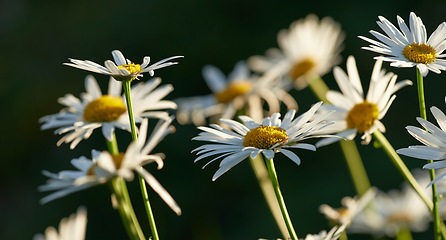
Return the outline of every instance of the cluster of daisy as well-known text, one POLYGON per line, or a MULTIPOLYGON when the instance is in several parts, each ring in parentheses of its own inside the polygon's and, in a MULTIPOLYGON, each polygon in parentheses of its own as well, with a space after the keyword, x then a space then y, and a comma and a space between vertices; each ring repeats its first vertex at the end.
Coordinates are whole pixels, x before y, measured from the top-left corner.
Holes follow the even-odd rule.
MULTIPOLYGON (((72 193, 95 186, 105 184, 111 186, 112 192, 112 200, 119 210, 121 215, 134 216, 124 180, 131 181, 134 177, 134 171, 143 179, 144 188, 146 183, 156 192, 176 214, 181 215, 181 210, 177 203, 152 174, 142 167, 150 163, 155 162, 160 170, 164 166, 164 153, 152 153, 154 149, 166 136, 174 131, 172 124, 174 117, 169 114, 168 110, 177 108, 176 103, 163 99, 174 89, 170 84, 160 86, 161 78, 153 78, 146 82, 141 82, 132 86, 130 90, 132 94, 130 99, 126 94, 121 94, 123 86, 142 76, 146 72, 153 76, 154 70, 176 64, 168 61, 177 57, 170 57, 149 66, 150 57, 146 56, 141 65, 133 63, 124 57, 120 51, 116 50, 113 53, 114 62, 109 60, 105 61, 105 67, 88 60, 84 61, 72 59, 66 65, 93 72, 104 74, 110 76, 107 93, 103 93, 97 81, 91 74, 85 78, 85 92, 78 98, 69 93, 57 100, 65 107, 58 113, 40 118, 41 130, 56 129, 54 133, 63 136, 57 143, 58 147, 63 143, 70 143, 70 149, 74 149, 81 141, 89 138, 95 129, 100 129, 108 147, 108 151, 100 151, 93 149, 90 158, 83 156, 70 160, 75 170, 64 170, 57 173, 43 171, 44 175, 48 177, 46 184, 39 186, 38 191, 51 191, 52 193, 42 198, 40 202, 44 204, 72 193), (131 111, 135 122, 140 124, 137 134, 138 138, 130 143, 125 152, 119 152, 115 131, 121 129, 130 132, 131 128, 129 113, 131 111), (150 134, 148 122, 149 118, 159 119, 150 134), (129 98, 133 104, 131 110, 128 103, 129 98)), ((46 230, 45 237, 38 235, 34 239, 84 239, 85 234, 81 230, 85 232, 86 218, 85 210, 83 208, 77 215, 61 222, 59 237, 55 237, 57 232, 53 227, 46 230)), ((139 240, 145 237, 139 234, 139 240)))
MULTIPOLYGON (((446 169, 446 115, 435 106, 430 109, 439 127, 424 118, 416 118, 423 128, 408 126, 406 131, 423 144, 395 150, 381 139, 386 129, 382 121, 395 99, 397 91, 413 83, 409 80, 397 81, 397 75, 382 68, 383 62, 390 62, 393 67, 417 67, 418 85, 429 71, 440 73, 446 69, 443 52, 446 48, 446 23, 442 23, 429 38, 420 18, 411 12, 409 26, 398 16, 398 28, 382 16, 377 23, 386 35, 375 31, 369 31, 377 40, 359 36, 372 45, 363 48, 386 56, 377 56, 365 95, 354 55, 346 58, 346 72, 340 67, 344 36, 339 24, 329 17, 320 19, 313 14, 292 23, 288 29, 280 31, 277 38, 279 47, 268 49, 264 56, 254 56, 236 63, 232 72, 226 75, 215 66, 205 65, 202 70, 203 77, 212 94, 179 98, 173 101, 163 100, 174 88, 170 85, 159 86, 161 79, 156 78, 130 86, 132 81, 143 77, 143 72, 153 76, 155 70, 176 64, 169 61, 181 56, 170 57, 149 66, 150 57, 144 57, 142 65, 132 63, 118 51, 112 51, 114 61, 106 60, 103 66, 94 62, 72 59, 65 65, 110 76, 108 92, 103 94, 93 75, 85 78, 85 92, 78 97, 68 94, 57 101, 66 107, 58 113, 40 118, 42 129, 56 129, 55 134, 64 135, 56 144, 69 143, 72 150, 84 139, 88 139, 95 129, 101 129, 109 151, 92 150, 91 159, 83 156, 70 161, 77 170, 65 170, 58 173, 42 172, 49 178, 39 191, 54 191, 40 200, 42 204, 78 191, 102 184, 109 184, 118 207, 130 201, 125 192, 125 180, 130 181, 134 178, 134 172, 158 193, 170 208, 179 215, 181 210, 173 198, 143 166, 152 162, 156 162, 160 170, 163 166, 164 154, 152 154, 153 149, 174 129, 171 125, 174 119, 167 110, 176 110, 176 117, 180 124, 194 123, 201 132, 191 140, 206 142, 192 150, 197 156, 195 162, 210 158, 203 168, 218 160, 220 166, 212 178, 213 182, 245 159, 250 161, 284 239, 298 240, 279 187, 274 159, 279 152, 299 166, 302 160, 296 153, 302 149, 314 151, 321 147, 338 142, 352 142, 359 133, 363 145, 369 144, 373 138, 381 144, 409 184, 400 192, 395 190, 387 193, 366 185, 367 192, 358 191, 358 197, 342 199, 343 208, 335 209, 323 204, 319 210, 337 225, 328 232, 322 231, 316 235, 307 235, 305 239, 336 240, 346 233, 366 233, 378 236, 386 235, 392 237, 407 229, 415 232, 427 230, 430 220, 439 218, 438 205, 443 216, 446 211, 437 197, 436 183, 440 194, 446 191, 441 181, 446 174, 433 175, 414 178, 397 154, 432 161, 425 165, 425 169, 446 169), (300 90, 310 87, 319 99, 305 112, 297 115, 297 102, 290 93, 293 88, 300 90), (116 151, 115 129, 121 129, 132 133, 133 140, 124 154, 116 151), (328 89, 321 77, 332 72, 340 91, 328 89), (148 118, 155 118, 159 121, 148 138, 148 118), (420 191, 419 185, 432 187, 433 191, 420 191), (274 199, 268 198, 267 191, 273 191, 274 199), (140 125, 138 130, 133 129, 136 122, 140 125), (286 108, 283 118, 280 111, 286 108)), ((86 219, 81 221, 71 228, 77 229, 85 225, 86 219)), ((133 213, 127 208, 122 210, 124 216, 133 213)), ((152 228, 153 239, 157 240, 156 231, 152 228)), ((46 235, 55 234, 53 229, 47 231, 46 235)), ((351 168, 352 176, 357 169, 351 168)), ((83 210, 78 215, 86 216, 83 210)), ((434 234, 439 237, 440 230, 434 234)), ((70 218, 70 222, 79 222, 70 218)), ((86 234, 80 234, 78 240, 86 234)))
MULTIPOLYGON (((377 140, 386 129, 382 121, 396 97, 395 93, 403 87, 413 85, 411 80, 397 81, 397 75, 382 69, 383 60, 396 67, 416 67, 420 75, 425 77, 429 71, 440 73, 446 68, 443 52, 446 48, 446 23, 442 23, 428 39, 422 20, 411 12, 409 26, 398 16, 399 30, 382 16, 378 24, 387 35, 374 31, 370 31, 379 41, 359 36, 372 45, 364 49, 391 56, 378 56, 370 77, 368 91, 365 95, 354 56, 347 57, 346 71, 337 65, 341 60, 340 54, 344 37, 339 25, 330 18, 319 19, 313 15, 292 23, 289 29, 280 31, 278 35, 279 48, 267 49, 265 56, 253 56, 247 60, 248 64, 238 63, 233 72, 226 77, 214 66, 203 67, 203 76, 213 93, 209 95, 178 99, 178 117, 182 123, 194 122, 202 132, 192 140, 209 142, 193 150, 198 156, 194 162, 210 157, 211 159, 204 167, 215 161, 220 161, 219 168, 211 180, 215 180, 246 158, 255 161, 260 155, 265 162, 272 161, 276 153, 281 153, 299 165, 301 160, 291 149, 305 149, 314 151, 320 147, 340 141, 352 140, 360 133, 363 144, 370 144, 373 135, 377 140), (294 86, 298 91, 309 86, 323 102, 316 103, 306 112, 295 118, 296 110, 291 109, 280 93, 289 91, 294 86), (330 90, 320 83, 320 77, 332 71, 340 91, 330 90), (289 108, 282 120, 273 104, 272 99, 283 102, 289 108), (273 114, 264 110, 263 105, 275 110, 273 114), (314 144, 308 142, 312 138, 322 138, 314 144), (211 123, 210 127, 200 126, 207 120, 211 123)), ((391 192, 387 194, 376 189, 362 195, 361 201, 347 198, 349 217, 327 206, 322 211, 341 225, 340 229, 348 228, 351 233, 369 233, 375 235, 384 234, 392 237, 402 230, 425 231, 431 218, 432 193, 420 192, 418 185, 429 186, 443 178, 445 173, 430 181, 416 181, 400 159, 398 167, 413 188, 406 187, 402 193, 391 192)), ((432 112, 440 128, 422 118, 417 119, 424 129, 408 126, 409 133, 426 146, 414 146, 397 150, 399 154, 427 160, 442 160, 424 165, 428 169, 446 168, 446 116, 434 106, 432 112)), ((287 220, 288 233, 281 231, 285 238, 294 239, 291 221, 287 220)), ((329 238, 311 236, 306 239, 337 239, 340 234, 329 234, 329 238)), ((394 153, 391 158, 399 158, 391 146, 384 151, 394 153)))

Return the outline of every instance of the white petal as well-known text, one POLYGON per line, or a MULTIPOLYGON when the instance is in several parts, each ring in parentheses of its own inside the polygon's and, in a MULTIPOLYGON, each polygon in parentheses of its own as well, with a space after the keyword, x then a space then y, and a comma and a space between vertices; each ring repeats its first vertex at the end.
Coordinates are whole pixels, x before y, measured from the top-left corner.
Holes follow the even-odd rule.
POLYGON ((294 153, 291 151, 284 149, 280 149, 280 152, 284 154, 284 155, 290 159, 298 165, 300 165, 301 161, 299 157, 294 153))

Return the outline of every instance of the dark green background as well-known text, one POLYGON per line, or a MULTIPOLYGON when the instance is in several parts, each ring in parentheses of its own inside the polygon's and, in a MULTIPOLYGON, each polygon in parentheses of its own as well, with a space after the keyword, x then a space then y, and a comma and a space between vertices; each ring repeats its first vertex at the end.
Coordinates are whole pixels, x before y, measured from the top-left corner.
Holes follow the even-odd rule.
MULTIPOLYGON (((366 90, 376 54, 359 49, 367 43, 357 38, 358 35, 372 37, 367 31, 379 29, 375 22, 380 14, 396 24, 396 14, 408 21, 409 11, 415 11, 423 20, 430 35, 444 19, 445 1, 395 1, 379 0, 370 2, 356 1, 233 1, 174 0, 156 1, 52 1, 0 0, 0 104, 1 108, 0 227, 0 239, 29 239, 49 226, 56 226, 62 218, 74 212, 79 205, 85 205, 88 210, 87 239, 125 239, 126 235, 117 213, 111 208, 109 190, 103 185, 40 206, 37 201, 46 194, 37 192, 37 186, 44 184, 47 179, 40 173, 44 169, 54 172, 72 168, 68 161, 82 155, 90 157, 91 147, 103 151, 106 147, 99 130, 88 140, 82 141, 75 150, 69 150, 68 145, 56 146, 56 141, 61 137, 53 135, 51 130, 40 132, 39 117, 60 111, 61 107, 55 100, 69 92, 77 96, 84 91, 83 82, 87 72, 61 65, 69 58, 87 59, 100 63, 111 58, 110 51, 120 49, 126 57, 138 63, 148 54, 155 61, 174 55, 185 55, 179 65, 157 71, 156 75, 163 78, 163 83, 172 83, 176 90, 167 99, 210 93, 201 76, 201 68, 206 64, 214 64, 228 74, 236 62, 254 55, 263 54, 266 49, 277 46, 276 35, 279 30, 287 28, 291 22, 313 12, 321 17, 330 16, 340 23, 346 34, 342 56, 355 55, 366 90)), ((161 239, 228 240, 268 238, 274 239, 281 236, 269 212, 247 161, 243 162, 214 182, 210 180, 219 163, 212 164, 202 171, 203 163, 193 164, 194 155, 189 152, 200 144, 189 140, 199 132, 193 125, 180 126, 175 121, 176 133, 167 137, 156 150, 167 155, 164 169, 157 171, 154 166, 146 166, 172 195, 183 209, 183 215, 178 217, 150 190, 151 197, 161 239)), ((317 209, 322 202, 339 207, 341 197, 355 195, 339 146, 335 144, 314 152, 296 151, 303 161, 299 167, 283 156, 275 158, 282 190, 298 235, 302 237, 330 227, 317 209)), ((403 88, 383 122, 387 129, 387 137, 396 149, 417 143, 403 128, 408 125, 418 125, 414 118, 419 115, 415 86, 403 88)), ((373 185, 385 190, 398 187, 403 180, 381 150, 358 144, 373 185)), ((445 111, 444 75, 429 74, 425 81, 428 107, 434 105, 445 111)), ((130 191, 138 217, 148 237, 149 232, 136 181, 129 184, 130 191)), ((301 113, 317 101, 309 90, 291 92, 299 104, 301 113)), ((395 69, 385 62, 384 67, 398 74, 400 79, 415 79, 415 69, 395 69)), ((119 131, 120 148, 124 150, 130 139, 130 134, 119 131)), ((415 159, 403 158, 410 168, 421 167, 424 163, 415 159)), ((95 75, 104 90, 108 81, 108 76, 95 75)), ((330 87, 337 88, 330 72, 324 78, 330 87)), ((431 239, 433 235, 429 232, 415 235, 415 239, 431 239)), ((351 235, 350 239, 371 239, 367 236, 351 235)), ((149 80, 147 75, 141 81, 149 80)), ((345 69, 345 61, 340 66, 345 69)))

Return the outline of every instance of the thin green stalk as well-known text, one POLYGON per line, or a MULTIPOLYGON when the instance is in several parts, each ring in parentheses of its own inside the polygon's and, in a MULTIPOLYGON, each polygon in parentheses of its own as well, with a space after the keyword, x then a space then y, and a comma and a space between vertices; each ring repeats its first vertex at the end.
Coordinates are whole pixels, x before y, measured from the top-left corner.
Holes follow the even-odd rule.
POLYGON ((413 240, 413 239, 410 229, 407 227, 402 227, 402 229, 401 227, 396 235, 396 240, 413 240))
POLYGON ((285 204, 279 185, 276 172, 275 170, 274 163, 273 159, 265 159, 269 174, 269 176, 273 185, 275 193, 277 199, 284 219, 286 224, 287 228, 292 240, 298 240, 298 238, 296 234, 287 210, 285 204))
POLYGON ((310 88, 316 96, 317 98, 321 100, 325 103, 329 103, 328 99, 326 98, 326 94, 329 90, 329 89, 325 83, 320 77, 321 76, 314 75, 316 76, 311 77, 311 80, 308 80, 308 83, 310 88))
MULTIPOLYGON (((422 187, 418 183, 402 160, 388 141, 386 137, 377 129, 373 134, 374 138, 381 146, 404 178, 411 186, 425 203, 429 209, 433 214, 434 204, 430 199, 425 193, 422 187)), ((439 230, 440 238, 446 239, 446 227, 444 222, 440 222, 438 228, 439 230)))
MULTIPOLYGON (((120 177, 112 179, 110 186, 111 190, 116 197, 118 204, 118 211, 121 217, 123 224, 130 239, 141 240, 145 240, 144 234, 141 229, 133 208, 130 199, 125 181, 120 177)), ((116 138, 114 134, 113 135, 112 141, 106 140, 108 150, 110 154, 115 155, 119 154, 119 151, 116 138)))
MULTIPOLYGON (((149 201, 148 194, 145 181, 142 176, 138 174, 138 178, 140 185, 141 192, 147 215, 152 233, 152 240, 159 240, 159 237, 152 209, 149 201)), ((132 140, 135 141, 137 140, 136 124, 135 123, 132 104, 131 95, 131 81, 123 81, 123 87, 126 100, 130 124, 131 128, 132 140)))
MULTIPOLYGON (((436 240, 440 240, 442 239, 441 234, 441 221, 439 213, 438 204, 439 199, 437 194, 436 183, 435 183, 430 187, 432 188, 433 208, 432 210, 433 214, 434 231, 435 237, 436 240)), ((419 68, 416 68, 417 76, 417 83, 418 95, 419 101, 420 115, 423 119, 427 120, 426 108, 425 103, 424 90, 423 77, 418 69, 419 68)), ((435 170, 431 169, 429 172, 430 178, 432 182, 435 178, 435 170)), ((432 160, 428 160, 427 163, 431 163, 434 161, 432 160)))
MULTIPOLYGON (((264 197, 270 210, 281 233, 284 239, 290 239, 290 237, 285 221, 282 216, 279 204, 275 195, 273 185, 269 177, 267 168, 266 167, 262 156, 260 155, 253 159, 249 156, 250 164, 256 177, 264 197)), ((234 116, 234 120, 238 120, 237 116, 246 115, 246 108, 242 108, 238 109, 236 115, 234 116)))
POLYGON ((424 191, 424 190, 418 183, 409 170, 395 150, 384 135, 378 130, 373 132, 373 136, 377 142, 378 142, 389 157, 397 169, 403 177, 412 187, 417 193, 425 203, 428 208, 432 211, 433 207, 433 203, 424 191))
POLYGON ((133 142, 137 140, 137 136, 136 125, 135 123, 133 110, 131 96, 131 81, 126 81, 124 82, 123 83, 123 87, 126 100, 127 107, 129 118, 131 130, 132 138, 133 142))
POLYGON ((263 159, 260 154, 255 158, 253 159, 249 157, 250 162, 257 179, 260 187, 268 205, 273 216, 279 228, 284 239, 289 239, 290 235, 283 217, 282 216, 279 204, 276 198, 273 185, 269 177, 268 172, 263 159))
POLYGON ((142 238, 138 238, 138 233, 133 224, 131 223, 132 221, 127 210, 125 201, 122 195, 122 193, 120 185, 118 182, 118 178, 117 177, 112 179, 109 183, 109 187, 113 195, 116 197, 117 203, 118 212, 120 216, 125 229, 130 240, 138 240, 142 238))
MULTIPOLYGON (((340 143, 354 186, 359 196, 361 196, 371 188, 371 185, 369 180, 364 166, 360 156, 356 145, 354 141, 350 140, 341 140, 340 143)), ((329 103, 328 98, 327 100, 326 95, 329 90, 323 79, 316 75, 314 75, 308 82, 310 88, 316 96, 318 98, 326 103, 329 103)))
POLYGON ((372 187, 369 180, 364 166, 355 143, 353 140, 341 140, 339 142, 344 154, 348 168, 356 190, 359 196, 363 195, 372 187))

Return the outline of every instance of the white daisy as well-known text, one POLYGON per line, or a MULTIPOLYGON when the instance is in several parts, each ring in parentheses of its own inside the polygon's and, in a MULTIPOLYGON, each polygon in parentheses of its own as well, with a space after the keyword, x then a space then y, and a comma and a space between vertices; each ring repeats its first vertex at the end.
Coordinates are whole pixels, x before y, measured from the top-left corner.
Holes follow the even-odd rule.
POLYGON ((80 206, 75 214, 71 214, 69 218, 64 218, 60 221, 59 228, 59 232, 53 227, 48 227, 45 231, 45 235, 41 234, 36 234, 33 238, 33 240, 84 240, 85 238, 87 219, 87 212, 85 207, 80 206))
POLYGON ((205 165, 222 158, 219 169, 214 175, 212 180, 215 180, 227 171, 248 157, 254 158, 261 153, 268 159, 274 158, 275 154, 280 152, 297 164, 300 164, 300 158, 287 148, 299 148, 316 151, 315 145, 305 143, 301 143, 301 141, 309 138, 320 137, 320 132, 324 131, 324 128, 329 125, 325 120, 330 113, 323 115, 311 122, 308 122, 315 112, 320 106, 322 101, 313 106, 310 110, 293 120, 296 111, 292 110, 287 112, 282 121, 279 118, 281 114, 275 113, 270 117, 264 118, 260 125, 247 116, 240 116, 239 118, 243 124, 233 120, 225 119, 221 119, 220 121, 230 127, 233 131, 228 130, 216 124, 211 124, 210 127, 198 127, 202 132, 192 140, 211 142, 213 144, 205 144, 193 150, 197 155, 201 155, 194 160, 196 162, 207 157, 213 156, 214 158, 205 165))
POLYGON ((385 70, 381 70, 382 61, 379 60, 375 63, 371 78, 368 92, 366 98, 364 98, 361 83, 357 69, 355 60, 353 56, 349 56, 347 60, 347 74, 339 67, 334 68, 333 73, 341 92, 331 90, 326 94, 327 98, 331 104, 325 104, 321 106, 320 111, 322 113, 329 111, 336 111, 327 119, 336 123, 331 126, 343 131, 337 134, 338 138, 326 138, 318 142, 316 146, 323 146, 338 141, 342 138, 350 140, 354 138, 358 133, 362 134, 363 144, 368 144, 371 139, 371 133, 377 130, 385 133, 385 127, 380 121, 385 115, 395 97, 394 93, 404 86, 411 85, 411 81, 407 80, 396 83, 397 75, 390 73, 386 73, 385 70))
MULTIPOLYGON (((409 133, 410 134, 424 145, 418 145, 410 146, 407 148, 398 149, 396 153, 403 155, 425 160, 434 160, 435 162, 424 165, 423 168, 428 169, 439 169, 446 168, 446 116, 441 110, 436 107, 431 107, 431 111, 437 122, 440 127, 438 127, 426 120, 418 117, 417 120, 424 129, 413 126, 407 126, 406 128, 409 133)), ((444 172, 438 176, 430 183, 432 184, 446 176, 446 172, 444 172)))
POLYGON ((69 218, 64 218, 60 221, 59 226, 59 232, 53 227, 48 227, 45 231, 45 235, 41 234, 36 234, 33 238, 33 240, 85 240, 85 231, 87 227, 87 209, 82 206, 78 208, 76 213, 71 214, 69 218))
POLYGON ((119 81, 131 81, 138 78, 143 76, 142 73, 148 72, 152 77, 154 74, 154 70, 177 64, 177 62, 167 62, 170 60, 183 57, 184 56, 177 56, 166 58, 153 64, 149 66, 150 58, 149 56, 145 56, 141 65, 132 63, 132 62, 124 57, 122 53, 118 50, 111 51, 115 62, 108 60, 104 62, 105 67, 93 62, 86 60, 69 59, 72 63, 63 63, 65 65, 89 71, 93 72, 112 76, 115 79, 119 81))
POLYGON ((344 39, 344 35, 339 24, 333 21, 330 17, 326 17, 321 20, 314 14, 310 14, 306 18, 294 22, 290 25, 289 29, 280 31, 278 35, 278 42, 280 49, 268 49, 266 57, 254 55, 249 61, 251 68, 258 72, 265 72, 273 66, 279 63, 285 63, 286 67, 282 68, 281 74, 286 76, 293 80, 297 89, 301 89, 307 86, 309 80, 317 76, 322 76, 331 71, 334 66, 340 63, 341 59, 340 53, 342 49, 342 43, 344 39))
POLYGON ((438 74, 443 70, 446 70, 446 60, 440 59, 446 56, 443 52, 446 47, 446 22, 441 23, 428 39, 426 29, 422 21, 415 13, 411 12, 410 15, 409 28, 401 17, 397 15, 399 30, 390 22, 385 18, 379 15, 377 23, 387 36, 373 30, 369 32, 380 41, 376 41, 362 36, 360 38, 370 43, 369 47, 362 47, 364 49, 386 55, 391 55, 388 57, 380 56, 374 58, 386 61, 391 62, 390 66, 399 67, 412 67, 416 66, 422 75, 425 76, 428 74, 429 70, 438 74))
MULTIPOLYGON (((39 121, 43 123, 41 130, 56 128, 55 134, 67 134, 58 141, 57 145, 71 142, 70 148, 72 149, 83 139, 87 139, 92 133, 94 129, 101 128, 104 136, 108 141, 111 141, 116 127, 130 132, 130 126, 125 101, 125 96, 121 94, 121 83, 110 78, 108 90, 108 94, 103 95, 94 77, 90 75, 85 78, 85 84, 86 92, 81 94, 81 99, 77 98, 70 94, 58 99, 58 102, 66 107, 58 113, 42 117, 39 121)), ((143 118, 153 117, 163 119, 169 119, 168 113, 163 111, 152 111, 163 109, 176 109, 176 103, 161 99, 173 90, 172 85, 166 85, 156 88, 161 82, 160 78, 155 78, 149 81, 137 84, 132 87, 132 95, 133 109, 136 122, 141 122, 143 118)))
POLYGON ((155 161, 158 165, 158 169, 163 168, 163 160, 160 154, 154 155, 150 154, 154 148, 167 134, 171 133, 173 129, 170 125, 172 118, 168 120, 159 120, 147 142, 146 141, 148 120, 144 119, 140 127, 138 140, 129 145, 126 152, 118 155, 112 156, 109 152, 92 150, 92 158, 91 160, 83 156, 72 160, 71 163, 78 170, 65 170, 55 174, 45 171, 42 173, 50 178, 45 185, 39 186, 38 191, 56 191, 41 199, 39 203, 44 204, 48 202, 75 192, 108 182, 112 178, 120 176, 128 181, 132 180, 134 176, 133 171, 138 172, 146 181, 175 212, 180 215, 181 211, 174 199, 170 195, 152 175, 141 166, 155 161))
MULTIPOLYGON (((379 191, 369 206, 356 215, 346 232, 355 233, 372 234, 376 237, 386 235, 393 238, 401 229, 409 229, 413 232, 424 232, 429 228, 429 224, 431 220, 431 213, 419 196, 407 183, 403 183, 403 190, 392 190, 386 193, 379 191)), ((421 185, 426 185, 429 181, 429 177, 426 171, 418 171, 413 174, 421 185)), ((426 193, 431 197, 431 192, 426 189, 426 193)))
POLYGON ((187 97, 174 100, 178 105, 177 119, 180 123, 185 124, 191 122, 198 126, 205 124, 207 118, 211 117, 211 122, 216 122, 220 118, 234 118, 238 110, 245 109, 246 114, 259 121, 264 117, 263 103, 266 102, 269 108, 267 115, 280 111, 280 102, 284 103, 288 109, 297 109, 297 104, 292 96, 290 96, 280 83, 276 77, 272 77, 268 74, 258 77, 252 75, 245 62, 239 61, 235 66, 233 71, 226 76, 215 66, 208 65, 203 68, 202 74, 208 86, 213 93, 208 95, 203 96, 187 97))
POLYGON ((358 214, 368 205, 375 196, 377 192, 377 188, 371 188, 360 198, 357 196, 353 198, 351 197, 344 197, 341 202, 343 207, 338 209, 334 209, 326 204, 321 205, 319 209, 321 213, 325 215, 327 219, 331 220, 337 223, 349 225, 356 216, 358 214))

